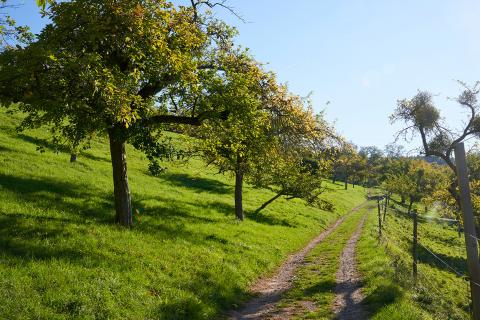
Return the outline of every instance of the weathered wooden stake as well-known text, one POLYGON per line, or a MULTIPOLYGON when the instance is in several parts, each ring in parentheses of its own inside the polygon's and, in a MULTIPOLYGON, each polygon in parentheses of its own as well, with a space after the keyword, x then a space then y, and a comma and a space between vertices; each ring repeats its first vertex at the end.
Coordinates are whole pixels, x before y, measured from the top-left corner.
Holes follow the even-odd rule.
POLYGON ((380 203, 380 199, 377 200, 378 216, 378 224, 379 240, 380 240, 382 236, 382 229, 381 212, 380 203))
POLYGON ((412 252, 413 263, 412 268, 412 272, 414 284, 416 287, 417 283, 417 266, 418 260, 417 239, 417 230, 418 216, 416 210, 412 213, 413 221, 413 231, 412 252))
POLYGON ((480 285, 480 262, 479 262, 477 237, 476 232, 473 215, 473 209, 471 199, 468 175, 464 143, 458 143, 455 147, 455 159, 457 171, 457 175, 460 192, 460 205, 463 216, 464 228, 464 233, 467 255, 467 262, 470 279, 471 298, 473 306, 473 320, 480 320, 480 285))
POLYGON ((388 202, 388 198, 389 197, 385 196, 383 212, 383 222, 385 222, 387 210, 388 202))

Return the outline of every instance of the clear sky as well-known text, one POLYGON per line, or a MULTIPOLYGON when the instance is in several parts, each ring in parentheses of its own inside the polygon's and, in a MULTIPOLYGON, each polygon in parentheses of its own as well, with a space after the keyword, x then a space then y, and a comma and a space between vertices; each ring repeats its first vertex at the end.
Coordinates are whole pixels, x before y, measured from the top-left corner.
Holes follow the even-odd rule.
MULTIPOLYGON (((237 43, 250 49, 252 54, 260 61, 268 64, 267 69, 275 71, 282 82, 287 82, 292 92, 305 96, 311 92, 316 110, 326 109, 328 119, 335 122, 339 131, 350 140, 360 146, 375 145, 381 147, 394 140, 394 134, 400 127, 390 125, 388 118, 396 104, 396 99, 413 96, 418 89, 428 90, 438 95, 435 100, 442 108, 447 122, 459 124, 461 119, 460 109, 453 103, 445 101, 447 97, 454 97, 461 91, 455 79, 472 83, 480 79, 480 1, 476 0, 301 0, 294 1, 264 0, 229 0, 229 4, 248 22, 244 23, 219 8, 218 15, 237 27, 240 33, 237 43)), ((23 0, 24 6, 11 12, 20 24, 29 24, 34 32, 38 32, 45 23, 40 17, 33 0, 23 0)))

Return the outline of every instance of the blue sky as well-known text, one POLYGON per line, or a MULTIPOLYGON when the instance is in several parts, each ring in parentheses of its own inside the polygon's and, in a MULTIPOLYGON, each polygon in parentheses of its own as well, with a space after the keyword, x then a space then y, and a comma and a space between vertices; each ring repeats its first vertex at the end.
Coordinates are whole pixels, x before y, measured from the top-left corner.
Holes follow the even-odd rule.
MULTIPOLYGON (((326 108, 327 119, 335 122, 339 131, 350 140, 360 146, 375 145, 381 147, 393 141, 399 126, 392 126, 388 119, 398 99, 414 95, 418 89, 428 90, 438 95, 435 99, 448 123, 459 126, 462 120, 460 109, 446 98, 455 96, 461 91, 456 79, 472 83, 480 79, 480 1, 476 0, 304 0, 291 1, 265 0, 229 0, 229 4, 245 18, 246 24, 226 12, 218 9, 218 15, 238 28, 240 33, 237 43, 250 49, 252 54, 261 62, 267 63, 267 69, 275 71, 282 82, 287 82, 292 92, 305 96, 311 92, 316 111, 326 108)), ((30 25, 35 33, 46 23, 40 17, 33 0, 23 0, 24 6, 11 12, 19 23, 30 25)), ((407 149, 417 145, 415 140, 407 149)))

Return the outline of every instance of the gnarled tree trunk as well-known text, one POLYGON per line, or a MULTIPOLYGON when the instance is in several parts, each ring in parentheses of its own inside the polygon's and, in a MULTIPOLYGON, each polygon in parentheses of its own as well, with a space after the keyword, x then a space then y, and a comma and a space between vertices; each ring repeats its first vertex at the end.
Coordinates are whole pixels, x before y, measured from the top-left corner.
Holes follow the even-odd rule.
POLYGON ((120 130, 116 130, 113 128, 109 130, 110 148, 112 167, 113 171, 114 193, 116 214, 115 219, 116 223, 125 226, 131 226, 133 223, 131 201, 131 197, 128 182, 125 143, 125 139, 122 135, 120 130))

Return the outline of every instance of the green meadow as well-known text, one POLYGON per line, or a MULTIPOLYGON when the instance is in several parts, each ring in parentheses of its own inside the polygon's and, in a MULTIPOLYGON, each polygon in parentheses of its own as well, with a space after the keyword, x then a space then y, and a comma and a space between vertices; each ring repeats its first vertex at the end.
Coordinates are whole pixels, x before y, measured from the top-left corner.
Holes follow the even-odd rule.
MULTIPOLYGON (((15 132, 21 116, 0 111, 0 279, 0 319, 209 319, 218 317, 249 298, 248 288, 257 279, 272 272, 289 254, 303 247, 308 241, 341 216, 364 201, 365 191, 362 187, 346 190, 339 184, 325 183, 327 190, 322 197, 331 201, 335 207, 332 213, 305 205, 304 201, 279 199, 258 214, 254 212, 261 204, 273 196, 272 192, 246 185, 244 198, 246 221, 239 223, 234 216, 233 178, 227 175, 222 175, 199 159, 192 158, 187 162, 167 162, 162 164, 168 168, 159 178, 149 175, 146 157, 132 148, 127 149, 128 173, 135 211, 133 228, 127 229, 114 225, 113 187, 107 137, 97 137, 89 150, 80 153, 76 163, 69 163, 69 154, 41 140, 49 135, 42 129, 19 133, 15 132)), ((172 134, 177 143, 182 143, 184 136, 172 134)))

